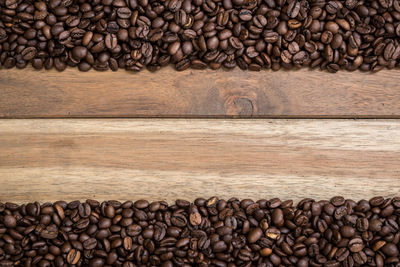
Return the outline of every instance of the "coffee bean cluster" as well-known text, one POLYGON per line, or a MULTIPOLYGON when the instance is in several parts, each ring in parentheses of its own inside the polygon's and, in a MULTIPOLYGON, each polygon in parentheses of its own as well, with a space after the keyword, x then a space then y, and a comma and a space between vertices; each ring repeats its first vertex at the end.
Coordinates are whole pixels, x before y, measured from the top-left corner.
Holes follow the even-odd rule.
POLYGON ((250 199, 239 200, 233 197, 227 201, 213 197, 209 199, 198 198, 193 203, 183 200, 177 200, 172 206, 163 201, 150 203, 144 200, 120 202, 112 201, 100 203, 94 200, 67 202, 62 201, 40 204, 36 202, 22 205, 10 203, 0 203, 0 266, 121 266, 125 267, 144 266, 216 266, 221 267, 250 266, 273 267, 271 266, 324 267, 353 266, 396 267, 400 266, 400 197, 392 198, 375 197, 369 200, 354 201, 338 196, 328 201, 315 201, 311 199, 304 199, 295 206, 292 201, 282 201, 276 198, 268 200, 264 199, 255 202, 250 199))
POLYGON ((383 68, 393 68, 399 66, 400 50, 400 0, 86 0, 0 0, 0 64, 5 68, 23 68, 29 64, 36 68, 64 70, 67 66, 78 67, 81 71, 110 69, 115 71, 119 68, 136 71, 146 68, 153 71, 172 63, 177 70, 210 68, 215 69, 222 67, 229 69, 236 67, 257 71, 263 69, 298 68, 305 66, 335 72, 341 69, 351 70, 377 71, 383 68))

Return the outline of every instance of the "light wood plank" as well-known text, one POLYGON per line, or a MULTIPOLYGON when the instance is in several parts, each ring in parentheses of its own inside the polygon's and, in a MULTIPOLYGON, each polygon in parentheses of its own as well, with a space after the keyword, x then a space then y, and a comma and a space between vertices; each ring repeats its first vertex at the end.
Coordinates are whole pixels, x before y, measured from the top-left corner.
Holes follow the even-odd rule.
POLYGON ((375 195, 393 196, 400 193, 400 120, 211 120, 167 119, 163 120, 127 119, 72 119, 68 120, 46 119, 30 120, 0 120, 0 201, 26 202, 35 200, 48 201, 94 198, 99 200, 110 199, 162 199, 170 201, 180 198, 192 200, 198 196, 208 197, 214 195, 226 198, 233 196, 259 198, 278 197, 297 200, 304 197, 323 199, 336 195, 342 195, 356 199, 371 197, 375 195))
POLYGON ((165 68, 155 73, 145 71, 134 73, 123 71, 102 73, 94 71, 86 73, 79 72, 75 69, 68 69, 61 73, 54 71, 35 71, 31 69, 19 70, 0 70, 0 117, 7 118, 58 117, 287 117, 374 118, 400 118, 400 70, 385 70, 378 73, 347 72, 342 71, 333 75, 327 72, 302 70, 298 71, 268 71, 256 72, 236 70, 232 71, 192 70, 178 72, 170 68, 165 68))

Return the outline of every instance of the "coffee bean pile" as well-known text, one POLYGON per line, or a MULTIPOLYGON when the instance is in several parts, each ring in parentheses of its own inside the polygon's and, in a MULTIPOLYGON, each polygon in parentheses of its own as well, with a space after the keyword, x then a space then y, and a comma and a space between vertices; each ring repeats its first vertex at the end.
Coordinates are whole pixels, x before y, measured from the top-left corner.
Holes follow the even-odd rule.
POLYGON ((115 71, 119 68, 135 71, 145 68, 154 71, 172 62, 177 70, 210 68, 215 69, 222 67, 229 69, 236 67, 257 71, 263 68, 277 70, 281 68, 290 69, 304 66, 315 67, 332 72, 342 69, 350 70, 377 71, 386 67, 390 69, 399 66, 400 52, 400 0, 176 0, 0 0, 0 64, 5 68, 23 68, 30 64, 37 69, 56 69, 62 72, 67 66, 78 67, 81 71, 110 69, 115 71))
POLYGON ((145 200, 123 202, 111 201, 100 203, 94 200, 67 202, 59 201, 54 203, 17 205, 10 203, 0 204, 0 266, 121 266, 125 267, 142 266, 216 266, 220 267, 249 266, 279 266, 350 267, 355 266, 396 267, 400 266, 399 250, 400 246, 400 197, 389 199, 378 197, 357 202, 339 196, 327 201, 315 201, 311 199, 304 199, 295 206, 292 201, 282 201, 277 199, 253 201, 249 199, 240 200, 233 198, 227 201, 213 197, 209 199, 196 199, 193 203, 183 200, 177 200, 172 206, 163 201, 150 203, 145 200))

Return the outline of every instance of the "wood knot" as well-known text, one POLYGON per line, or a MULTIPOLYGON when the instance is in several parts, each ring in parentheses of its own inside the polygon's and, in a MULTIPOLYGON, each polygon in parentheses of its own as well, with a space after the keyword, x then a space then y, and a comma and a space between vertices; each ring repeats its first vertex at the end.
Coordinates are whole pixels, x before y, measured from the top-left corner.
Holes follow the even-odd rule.
POLYGON ((236 106, 238 111, 238 115, 249 116, 253 115, 253 105, 251 100, 247 98, 239 98, 234 101, 235 106, 236 106))
POLYGON ((236 97, 232 97, 225 103, 226 111, 227 115, 236 116, 251 116, 254 114, 254 110, 255 108, 251 99, 242 96, 238 96, 236 97))

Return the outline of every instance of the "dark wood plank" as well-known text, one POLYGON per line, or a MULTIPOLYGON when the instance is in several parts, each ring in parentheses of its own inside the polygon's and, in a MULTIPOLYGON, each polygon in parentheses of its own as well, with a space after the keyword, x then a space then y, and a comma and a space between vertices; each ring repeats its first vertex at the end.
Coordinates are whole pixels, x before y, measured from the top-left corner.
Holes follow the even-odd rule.
POLYGON ((42 202, 63 199, 68 200, 94 198, 99 200, 110 199, 124 200, 144 198, 172 201, 178 198, 192 199, 199 196, 208 197, 215 195, 225 198, 236 197, 253 199, 279 197, 297 201, 305 196, 323 200, 338 195, 358 199, 381 195, 389 197, 400 193, 400 120, 269 120, 137 119, 38 119, 12 120, 0 121, 0 201, 26 202, 38 200, 42 202))
POLYGON ((54 71, 35 71, 31 69, 19 70, 0 70, 0 118, 64 117, 227 117, 231 116, 250 117, 400 117, 400 70, 386 70, 375 74, 343 71, 335 74, 318 71, 301 70, 288 72, 282 71, 245 72, 238 69, 233 71, 191 70, 177 72, 170 68, 166 68, 154 73, 143 71, 137 74, 124 71, 102 73, 93 71, 86 73, 81 73, 74 69, 69 69, 61 73, 54 71))

